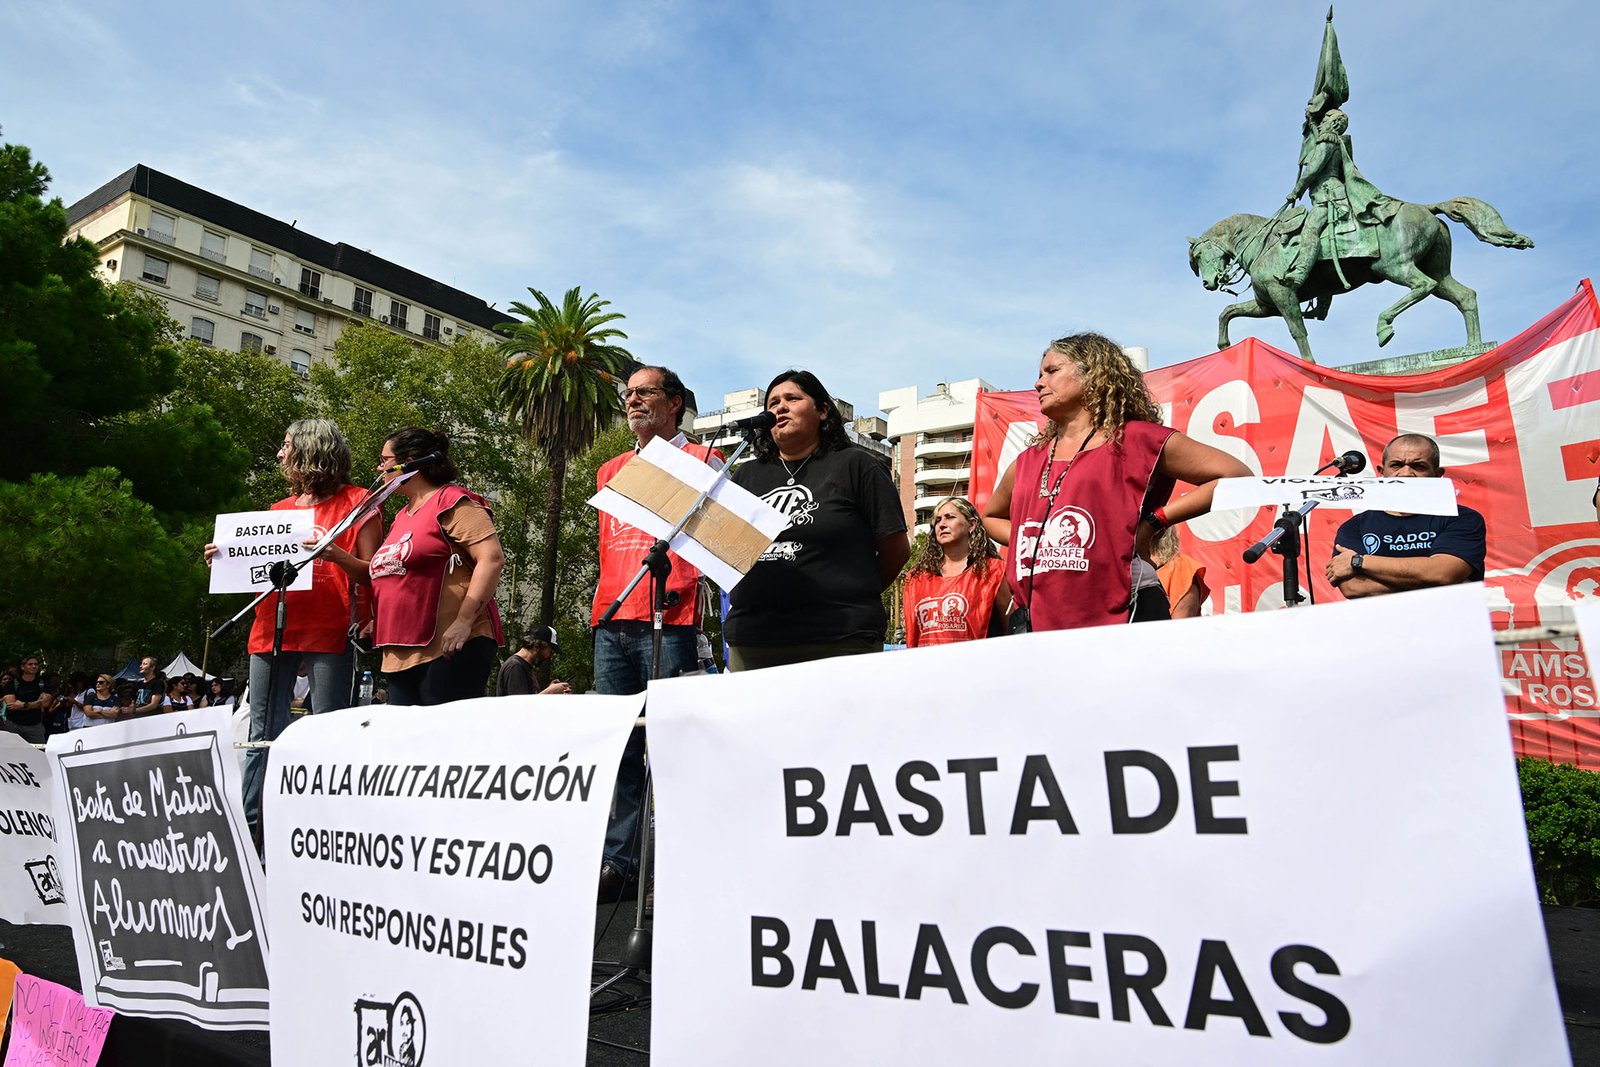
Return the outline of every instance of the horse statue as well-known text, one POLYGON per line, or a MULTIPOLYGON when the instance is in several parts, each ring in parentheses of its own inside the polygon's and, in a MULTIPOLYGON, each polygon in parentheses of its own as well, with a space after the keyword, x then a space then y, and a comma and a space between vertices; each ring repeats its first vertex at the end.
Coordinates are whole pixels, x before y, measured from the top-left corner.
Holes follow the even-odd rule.
POLYGON ((1251 214, 1234 214, 1189 241, 1189 265, 1208 290, 1235 291, 1228 287, 1248 276, 1252 298, 1226 307, 1219 317, 1218 349, 1229 348, 1229 321, 1239 317, 1283 317, 1303 359, 1315 363, 1307 336, 1304 318, 1324 319, 1334 296, 1369 283, 1392 282, 1407 288, 1407 293, 1378 316, 1377 333, 1380 348, 1394 336, 1393 319, 1431 294, 1452 303, 1462 312, 1469 346, 1482 343, 1476 293, 1451 275, 1451 235, 1440 214, 1461 223, 1479 240, 1492 245, 1521 249, 1534 247, 1531 239, 1508 228, 1493 206, 1468 196, 1429 205, 1389 199, 1386 219, 1367 230, 1368 246, 1350 245, 1348 254, 1328 253, 1326 237, 1299 285, 1294 277, 1307 210, 1301 207, 1266 218, 1251 214))

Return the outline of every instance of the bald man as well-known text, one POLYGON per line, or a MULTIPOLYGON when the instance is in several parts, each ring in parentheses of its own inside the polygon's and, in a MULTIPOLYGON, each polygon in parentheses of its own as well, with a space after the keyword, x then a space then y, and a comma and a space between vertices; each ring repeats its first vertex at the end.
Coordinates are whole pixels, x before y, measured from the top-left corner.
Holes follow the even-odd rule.
MULTIPOLYGON (((1326 567, 1326 578, 1348 599, 1482 580, 1485 560, 1485 524, 1481 513, 1459 504, 1457 516, 1436 516, 1374 511, 1356 514, 1340 526, 1335 539, 1335 552, 1326 567)), ((1385 448, 1379 474, 1384 477, 1442 477, 1444 472, 1437 443, 1429 436, 1405 433, 1393 439, 1385 448)))

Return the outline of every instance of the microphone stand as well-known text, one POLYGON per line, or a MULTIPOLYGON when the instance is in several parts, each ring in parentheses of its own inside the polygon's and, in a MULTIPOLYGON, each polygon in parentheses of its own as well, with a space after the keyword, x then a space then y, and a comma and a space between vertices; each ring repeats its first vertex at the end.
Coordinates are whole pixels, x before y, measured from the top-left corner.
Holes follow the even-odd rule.
MULTIPOLYGON (((308 552, 303 560, 297 563, 281 560, 273 563, 268 570, 272 588, 263 592, 209 635, 208 641, 215 640, 229 631, 269 596, 276 596, 273 642, 269 664, 267 692, 262 706, 266 709, 266 727, 270 729, 272 722, 272 706, 281 672, 281 655, 287 616, 286 594, 300 572, 321 556, 329 545, 351 527, 354 523, 377 509, 411 474, 407 472, 379 488, 377 482, 367 491, 367 495, 308 552)), ((259 825, 259 810, 255 819, 259 825)))
MULTIPOLYGON (((1285 607, 1295 607, 1307 599, 1301 593, 1299 579, 1299 559, 1302 553, 1302 526, 1306 526, 1309 514, 1318 507, 1319 501, 1308 500, 1295 510, 1286 503, 1272 530, 1244 551, 1242 557, 1245 563, 1253 564, 1269 550, 1282 558, 1282 593, 1285 607)), ((1332 467, 1339 467, 1338 477, 1361 470, 1359 466, 1347 472, 1343 456, 1321 467, 1315 474, 1320 474, 1332 467)))
MULTIPOLYGON (((673 565, 668 555, 669 545, 699 511, 711 494, 728 476, 735 464, 751 445, 757 426, 743 428, 743 438, 733 454, 716 473, 712 483, 700 493, 665 537, 654 542, 647 552, 639 569, 624 589, 602 614, 599 626, 610 622, 633 590, 648 575, 652 580, 652 680, 660 680, 664 611, 673 605, 676 594, 668 595, 666 586, 673 565)), ((649 973, 652 955, 652 934, 644 925, 652 840, 650 812, 652 793, 652 772, 646 747, 645 772, 638 819, 639 855, 634 929, 629 933, 618 964, 621 969, 591 989, 591 1000, 625 978, 649 973)))

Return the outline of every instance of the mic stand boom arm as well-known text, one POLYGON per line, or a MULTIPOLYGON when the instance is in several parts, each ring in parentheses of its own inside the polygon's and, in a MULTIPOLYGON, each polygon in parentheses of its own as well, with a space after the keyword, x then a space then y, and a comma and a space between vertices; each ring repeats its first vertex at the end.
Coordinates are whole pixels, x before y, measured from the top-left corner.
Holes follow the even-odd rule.
POLYGON ((1244 551, 1243 558, 1246 563, 1254 563, 1269 549, 1283 558, 1283 584, 1282 589, 1285 606, 1295 606, 1305 599, 1300 592, 1298 568, 1298 560, 1301 553, 1301 527, 1318 502, 1311 499, 1292 511, 1288 504, 1270 532, 1244 551))

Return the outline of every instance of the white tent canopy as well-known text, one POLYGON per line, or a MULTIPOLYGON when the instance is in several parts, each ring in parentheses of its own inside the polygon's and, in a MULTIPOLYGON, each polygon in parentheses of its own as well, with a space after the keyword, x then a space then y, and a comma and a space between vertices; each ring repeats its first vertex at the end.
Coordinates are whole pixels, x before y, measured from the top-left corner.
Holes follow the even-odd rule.
POLYGON ((175 659, 164 668, 163 673, 169 679, 189 674, 208 679, 215 676, 203 672, 200 667, 191 661, 184 652, 180 651, 175 659))

